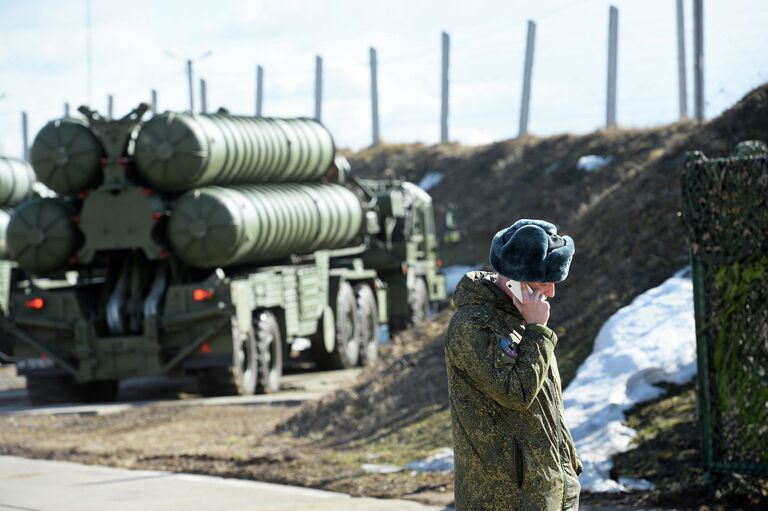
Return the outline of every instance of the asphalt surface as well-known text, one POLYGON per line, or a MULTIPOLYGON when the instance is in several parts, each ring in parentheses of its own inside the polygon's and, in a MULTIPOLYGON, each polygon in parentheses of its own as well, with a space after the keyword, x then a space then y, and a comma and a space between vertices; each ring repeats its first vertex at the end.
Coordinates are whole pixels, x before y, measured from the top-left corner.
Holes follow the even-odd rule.
POLYGON ((5 366, 0 369, 0 415, 67 415, 72 414, 103 415, 148 405, 161 406, 205 406, 298 404, 311 400, 317 399, 327 393, 351 385, 358 376, 360 369, 329 371, 296 371, 283 375, 280 391, 270 395, 213 397, 203 398, 189 393, 189 381, 166 378, 145 378, 129 380, 121 383, 120 393, 117 401, 113 403, 86 404, 78 403, 51 405, 33 405, 28 402, 25 387, 25 378, 16 376, 14 367, 5 366))
POLYGON ((66 462, 34 460, 0 455, 0 509, 31 511, 133 511, 139 509, 143 511, 208 511, 212 509, 225 509, 229 511, 285 511, 289 510, 320 511, 352 510, 357 511, 439 511, 445 508, 424 505, 409 501, 360 498, 353 498, 343 494, 290 486, 205 476, 155 471, 139 471, 92 466, 66 462))

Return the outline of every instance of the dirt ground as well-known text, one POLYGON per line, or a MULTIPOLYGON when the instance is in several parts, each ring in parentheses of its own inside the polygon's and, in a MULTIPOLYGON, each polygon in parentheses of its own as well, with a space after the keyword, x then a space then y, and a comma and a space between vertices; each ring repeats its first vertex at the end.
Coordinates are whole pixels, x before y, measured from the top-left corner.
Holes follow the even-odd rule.
MULTIPOLYGON (((392 474, 370 474, 361 469, 367 463, 402 465, 428 456, 436 446, 450 446, 450 423, 446 411, 433 406, 412 419, 402 418, 385 427, 379 414, 368 422, 361 420, 354 404, 363 395, 395 395, 382 388, 389 380, 381 375, 390 372, 396 380, 401 373, 388 370, 394 366, 401 367, 423 347, 430 331, 441 332, 442 317, 417 332, 408 332, 384 349, 379 367, 364 370, 353 387, 330 394, 319 403, 233 406, 186 406, 148 405, 104 415, 89 414, 31 416, 0 415, 0 454, 138 469, 170 470, 296 485, 373 497, 403 497, 427 503, 446 505, 452 502, 452 474, 420 474, 408 471, 392 474), (326 415, 330 422, 299 431, 297 424, 306 424, 306 418, 324 406, 337 408, 326 415), (358 434, 352 434, 350 427, 359 428, 358 434), (359 420, 350 420, 350 412, 359 420)), ((0 390, 17 389, 23 385, 23 378, 16 378, 13 369, 6 366, 0 370, 0 390)), ((415 399, 414 407, 423 400, 415 399)))

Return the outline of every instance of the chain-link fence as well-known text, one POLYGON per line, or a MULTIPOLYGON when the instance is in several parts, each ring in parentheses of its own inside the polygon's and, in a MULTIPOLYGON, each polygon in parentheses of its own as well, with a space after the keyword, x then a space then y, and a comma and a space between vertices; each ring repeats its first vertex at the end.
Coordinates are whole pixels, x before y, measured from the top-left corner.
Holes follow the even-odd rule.
POLYGON ((739 143, 732 157, 709 159, 699 152, 690 154, 683 176, 683 220, 688 231, 693 269, 699 376, 699 406, 703 437, 703 460, 706 472, 731 472, 768 475, 768 330, 768 155, 764 144, 751 141, 739 143))

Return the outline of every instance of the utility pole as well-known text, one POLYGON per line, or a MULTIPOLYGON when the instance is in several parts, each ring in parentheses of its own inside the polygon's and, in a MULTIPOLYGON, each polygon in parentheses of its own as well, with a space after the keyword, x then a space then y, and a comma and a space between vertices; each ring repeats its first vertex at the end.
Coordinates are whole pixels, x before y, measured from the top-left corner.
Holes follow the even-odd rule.
POLYGON ((199 83, 200 91, 201 109, 201 113, 206 114, 207 112, 207 85, 205 80, 201 78, 199 83))
POLYGON ((441 81, 441 120, 440 143, 447 143, 449 138, 448 129, 449 99, 449 61, 450 39, 448 33, 442 32, 441 41, 442 39, 442 58, 441 81))
POLYGON ((86 58, 87 80, 88 105, 90 108, 93 103, 93 63, 92 40, 92 23, 91 0, 86 0, 86 58))
POLYGON ((194 115, 194 101, 193 78, 193 63, 191 59, 186 59, 186 65, 188 85, 189 103, 190 113, 194 115))
POLYGON ((679 118, 683 120, 687 119, 687 94, 686 71, 685 65, 686 63, 685 51, 684 22, 684 15, 683 0, 676 0, 677 34, 678 71, 679 99, 679 118))
POLYGON ((107 110, 109 119, 113 119, 113 110, 114 102, 112 94, 108 95, 108 101, 107 110))
POLYGON ((703 0, 693 0, 694 28, 694 78, 695 100, 695 117, 698 122, 703 122, 705 118, 704 107, 704 46, 703 23, 703 0))
POLYGON ((28 119, 26 111, 22 111, 21 115, 22 133, 22 156, 25 161, 29 161, 29 155, 28 132, 28 119))
MULTIPOLYGON (((186 66, 187 80, 189 100, 189 112, 193 114, 194 112, 194 101, 193 78, 193 63, 204 59, 208 57, 213 53, 209 50, 194 59, 190 58, 184 59, 186 66)), ((178 55, 166 49, 164 51, 166 55, 177 60, 181 60, 178 55)))
POLYGON ((157 99, 158 101, 157 94, 157 90, 155 89, 151 89, 151 102, 150 100, 151 111, 153 115, 156 115, 158 112, 157 99))
POLYGON ((375 49, 371 47, 369 50, 371 79, 371 97, 372 119, 372 146, 376 146, 380 143, 379 126, 378 92, 377 65, 377 53, 375 49))
POLYGON ((606 116, 606 128, 612 128, 616 126, 616 107, 617 85, 617 56, 618 34, 618 9, 614 6, 610 6, 609 13, 609 32, 608 65, 607 95, 606 116))
POLYGON ((524 69, 524 77, 519 126, 519 132, 518 136, 522 137, 528 133, 528 126, 530 102, 533 61, 535 41, 536 24, 529 19, 527 29, 526 51, 524 69))
POLYGON ((263 69, 261 65, 257 65, 256 70, 256 105, 255 103, 256 116, 260 117, 262 116, 263 94, 263 69))
POLYGON ((317 55, 315 63, 316 63, 315 76, 315 118, 318 122, 322 122, 321 110, 322 96, 322 72, 323 62, 321 56, 317 55))
POLYGON ((70 117, 70 104, 67 102, 65 102, 64 105, 64 116, 66 117, 70 117))

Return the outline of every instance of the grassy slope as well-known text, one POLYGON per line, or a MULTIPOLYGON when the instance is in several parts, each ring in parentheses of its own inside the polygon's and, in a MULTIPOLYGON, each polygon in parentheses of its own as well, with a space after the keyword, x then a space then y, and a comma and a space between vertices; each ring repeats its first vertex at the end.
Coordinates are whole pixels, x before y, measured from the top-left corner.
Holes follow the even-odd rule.
POLYGON ((710 156, 727 154, 739 141, 747 139, 768 139, 768 86, 762 86, 718 118, 704 125, 678 124, 647 130, 622 130, 600 131, 582 136, 527 137, 478 147, 403 145, 375 147, 349 156, 353 170, 365 177, 396 175, 417 182, 429 171, 440 171, 445 178, 431 190, 438 218, 438 230, 443 231, 443 214, 449 203, 455 206, 462 233, 461 244, 441 248, 446 264, 485 264, 490 237, 499 229, 519 218, 544 218, 559 224, 560 231, 573 235, 577 249, 568 280, 558 287, 551 323, 557 327, 559 335, 558 356, 565 383, 571 379, 579 363, 590 352, 595 333, 610 315, 642 292, 661 283, 689 261, 685 236, 678 214, 680 207, 680 177, 687 150, 702 150, 710 156), (614 159, 606 168, 588 174, 575 168, 579 157, 588 154, 609 155, 614 159))
MULTIPOLYGON (((439 217, 449 203, 456 207, 463 237, 458 247, 443 247, 446 264, 484 263, 489 240, 495 231, 522 216, 553 220, 576 240, 577 250, 569 279, 559 287, 552 318, 561 339, 557 351, 565 386, 590 350, 598 329, 614 312, 645 290, 655 287, 688 262, 687 244, 678 213, 680 209, 680 176, 687 150, 703 150, 709 157, 727 154, 741 139, 768 139, 768 85, 754 91, 720 117, 704 125, 677 124, 657 129, 602 131, 583 136, 529 137, 480 147, 403 145, 378 147, 349 156, 354 169, 364 177, 395 175, 417 182, 429 171, 440 171, 445 178, 430 191, 439 217), (584 154, 612 155, 611 165, 590 174, 576 170, 576 161, 584 154)), ((417 346, 401 360, 394 359, 364 377, 362 384, 301 411, 283 426, 282 431, 298 436, 314 434, 319 442, 352 452, 360 445, 383 441, 393 451, 388 459, 406 459, 397 450, 411 455, 446 445, 447 401, 441 338, 450 313, 446 312, 421 333, 412 334, 400 342, 417 346)), ((659 490, 641 497, 648 503, 691 505, 714 502, 695 467, 698 459, 696 419, 692 412, 692 393, 677 393, 634 410, 627 419, 638 428, 652 418, 652 429, 641 427, 639 448, 617 460, 617 474, 650 479, 659 485, 659 490), (662 457, 654 466, 646 460, 662 457)))

